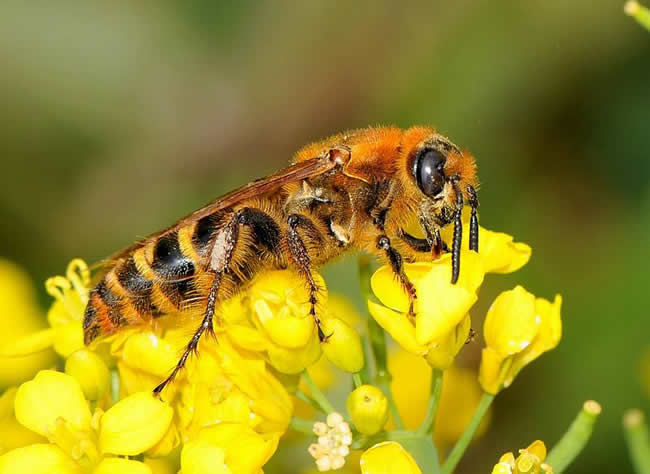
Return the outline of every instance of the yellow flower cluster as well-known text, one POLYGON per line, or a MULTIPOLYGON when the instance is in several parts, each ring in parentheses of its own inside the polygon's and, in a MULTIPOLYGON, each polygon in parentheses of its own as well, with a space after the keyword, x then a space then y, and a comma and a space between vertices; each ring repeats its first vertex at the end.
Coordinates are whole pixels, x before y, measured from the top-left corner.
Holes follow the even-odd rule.
MULTIPOLYGON (((396 284, 390 266, 384 266, 377 270, 371 280, 372 289, 379 302, 368 300, 369 311, 376 321, 407 351, 424 357, 433 368, 443 370, 449 368, 470 335, 470 310, 477 300, 479 290, 487 273, 512 273, 527 263, 532 251, 526 244, 513 242, 512 236, 480 228, 479 252, 462 251, 460 276, 456 284, 451 284, 451 256, 446 254, 434 262, 405 264, 405 272, 414 285, 418 296, 414 309, 415 317, 408 313, 409 303, 408 296, 401 286, 396 284)), ((492 394, 509 385, 522 367, 558 344, 561 336, 560 308, 561 296, 557 296, 554 303, 538 298, 518 286, 513 290, 502 293, 494 302, 486 318, 484 335, 487 346, 483 352, 479 379, 484 390, 492 394)))
POLYGON ((548 465, 543 463, 546 457, 546 445, 541 441, 537 440, 524 449, 519 450, 519 456, 515 458, 511 451, 503 455, 493 469, 491 474, 553 474, 552 468, 548 465))
MULTIPOLYGON (((158 320, 155 328, 126 328, 89 349, 83 346, 82 319, 90 284, 89 269, 82 260, 72 260, 64 277, 52 277, 45 286, 55 300, 48 313, 49 328, 30 332, 22 331, 4 346, 3 355, 10 360, 37 358, 36 369, 27 368, 22 380, 28 379, 35 371, 53 363, 50 348, 65 359, 65 373, 49 370, 40 371, 33 379, 4 393, 0 405, 0 430, 13 434, 13 441, 1 444, 0 472, 117 472, 134 473, 159 471, 165 460, 179 456, 183 474, 212 472, 256 474, 275 451, 280 436, 286 431, 293 412, 292 400, 277 373, 297 374, 322 356, 315 324, 308 311, 308 295, 303 280, 289 270, 261 274, 247 293, 227 301, 221 309, 223 323, 216 328, 217 340, 206 337, 200 343, 200 357, 191 358, 181 376, 163 393, 164 402, 153 398, 150 391, 170 372, 186 342, 192 326, 179 315, 168 315, 158 320), (119 456, 141 456, 142 461, 125 459, 119 456)), ((364 364, 360 338, 349 322, 332 316, 326 303, 328 297, 321 276, 315 278, 323 290, 321 296, 324 328, 331 337, 321 350, 336 366, 356 373, 364 364)))
MULTIPOLYGON (((390 389, 387 378, 373 380, 364 360, 363 344, 348 305, 328 293, 321 275, 313 275, 320 291, 318 311, 327 340, 320 344, 316 325, 309 313, 309 294, 302 278, 288 269, 261 273, 245 292, 226 301, 217 309, 216 338, 204 337, 199 346, 200 357, 190 357, 179 377, 163 391, 163 400, 152 397, 151 390, 170 373, 196 325, 196 314, 166 314, 147 327, 127 327, 87 348, 83 344, 82 319, 91 284, 88 266, 81 260, 72 260, 65 275, 48 279, 46 289, 55 299, 47 314, 48 328, 39 327, 37 307, 29 290, 21 290, 20 284, 0 286, 0 317, 4 323, 15 320, 10 313, 18 308, 25 322, 10 324, 0 351, 0 384, 9 387, 0 398, 0 474, 18 472, 165 474, 179 471, 185 473, 260 474, 289 427, 305 432, 305 420, 294 418, 294 390, 302 401, 329 414, 326 422, 313 425, 318 441, 308 449, 320 471, 343 468, 353 443, 376 443, 361 455, 359 467, 364 474, 423 472, 409 452, 390 438, 385 430, 395 426, 442 448, 465 446, 473 436, 481 434, 489 420, 489 404, 494 394, 509 386, 522 367, 557 345, 561 337, 560 296, 553 303, 536 297, 519 286, 499 294, 487 313, 484 326, 484 343, 479 374, 452 366, 456 356, 470 336, 470 313, 486 274, 514 272, 528 262, 532 250, 508 235, 480 229, 479 253, 463 250, 460 278, 451 284, 451 259, 448 254, 433 262, 405 264, 405 271, 418 292, 413 314, 409 314, 409 299, 387 265, 376 270, 369 283, 378 300, 367 301, 372 318, 405 349, 389 355, 388 368, 394 375, 390 389), (354 376, 355 388, 348 396, 346 405, 354 430, 332 407, 305 370, 310 367, 316 374, 324 359, 354 376), (52 370, 56 354, 64 360, 63 371, 52 370), (308 390, 299 388, 298 373, 308 390), (16 370, 7 368, 16 361, 16 370)), ((534 443, 517 457, 504 455, 493 473, 548 473, 543 445, 534 443)), ((0 280, 21 281, 14 269, 0 262, 0 280)), ((462 452, 454 449, 449 456, 456 463, 462 452)))

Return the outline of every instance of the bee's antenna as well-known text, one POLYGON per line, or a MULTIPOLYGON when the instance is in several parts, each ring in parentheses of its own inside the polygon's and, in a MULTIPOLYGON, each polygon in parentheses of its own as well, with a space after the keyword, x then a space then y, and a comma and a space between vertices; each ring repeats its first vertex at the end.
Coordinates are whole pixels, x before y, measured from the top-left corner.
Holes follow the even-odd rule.
POLYGON ((460 257, 462 238, 462 219, 463 197, 462 193, 459 188, 456 181, 452 181, 456 196, 456 211, 454 221, 454 227, 452 247, 452 277, 451 281, 453 285, 458 281, 460 269, 460 257))
POLYGON ((479 236, 479 230, 477 212, 477 208, 479 205, 479 203, 475 189, 471 185, 467 185, 467 192, 469 196, 469 203, 471 207, 470 227, 469 242, 469 249, 478 252, 479 236))

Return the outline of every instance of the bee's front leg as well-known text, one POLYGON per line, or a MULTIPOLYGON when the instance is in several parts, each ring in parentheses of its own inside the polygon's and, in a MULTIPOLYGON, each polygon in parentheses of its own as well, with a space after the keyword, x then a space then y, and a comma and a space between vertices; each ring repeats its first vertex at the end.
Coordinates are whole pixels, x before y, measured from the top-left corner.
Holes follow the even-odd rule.
POLYGON ((309 286, 310 300, 310 313, 316 324, 318 332, 319 341, 324 342, 328 337, 324 333, 321 327, 321 322, 316 312, 317 298, 319 288, 314 279, 312 273, 312 259, 302 238, 298 230, 301 226, 307 232, 313 234, 317 233, 316 228, 309 218, 300 214, 291 214, 287 220, 287 242, 291 258, 300 273, 306 280, 309 286))
POLYGON ((377 248, 382 250, 392 269, 399 279, 401 284, 408 295, 409 299, 409 315, 414 316, 414 304, 417 297, 416 289, 404 271, 403 266, 403 259, 400 253, 392 246, 389 238, 385 235, 380 235, 377 239, 377 248))

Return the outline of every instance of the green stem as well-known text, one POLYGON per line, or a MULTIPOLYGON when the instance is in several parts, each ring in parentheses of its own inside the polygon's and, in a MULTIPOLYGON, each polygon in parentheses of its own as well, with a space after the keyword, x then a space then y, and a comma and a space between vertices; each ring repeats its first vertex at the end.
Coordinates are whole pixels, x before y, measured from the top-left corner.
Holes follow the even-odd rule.
POLYGON ((623 422, 625 433, 625 437, 635 471, 638 474, 650 474, 650 434, 642 412, 639 409, 630 410, 625 414, 623 422))
POLYGON ((601 406, 596 402, 591 400, 584 403, 582 408, 563 436, 550 451, 545 461, 546 464, 550 465, 553 469, 554 474, 561 474, 573 461, 583 449, 590 437, 593 431, 594 424, 601 412, 601 406))
POLYGON ((357 388, 362 385, 363 385, 363 382, 360 374, 358 373, 354 373, 353 375, 353 379, 354 387, 357 388))
POLYGON ((443 466, 442 471, 443 474, 450 474, 453 472, 472 439, 475 432, 491 404, 494 399, 494 394, 484 393, 475 412, 469 424, 464 432, 453 448, 446 460, 443 466))
POLYGON ((429 436, 427 437, 406 438, 400 441, 403 446, 414 458, 424 474, 440 474, 440 467, 437 452, 433 444, 432 438, 429 436))
POLYGON ((309 389, 311 397, 319 406, 322 411, 328 414, 336 411, 327 398, 320 390, 311 377, 306 369, 302 373, 302 377, 309 389))
POLYGON ((321 411, 321 412, 325 413, 320 405, 312 398, 307 394, 300 390, 297 390, 295 393, 296 397, 309 405, 317 411, 321 411))
POLYGON ((290 421, 290 428, 297 432, 309 435, 314 435, 313 428, 313 422, 300 418, 292 417, 290 421))
POLYGON ((625 4, 624 9, 625 13, 631 16, 642 26, 646 29, 650 31, 650 10, 647 8, 641 5, 635 0, 630 0, 625 4))
POLYGON ((424 420, 416 433, 420 435, 425 435, 433 433, 436 415, 442 389, 443 375, 443 371, 437 369, 433 369, 430 391, 430 395, 428 403, 427 410, 424 420))
POLYGON ((359 373, 361 380, 363 384, 367 384, 371 383, 371 368, 370 363, 372 356, 370 350, 368 338, 366 334, 361 335, 362 346, 364 354, 364 365, 359 373))
MULTIPOLYGON (((387 398, 389 406, 395 425, 399 429, 403 429, 404 425, 396 405, 390 389, 390 383, 392 378, 387 367, 387 359, 386 340, 385 333, 379 324, 369 315, 367 319, 368 333, 376 370, 375 381, 375 385, 380 388, 387 398)), ((371 271, 369 258, 362 257, 358 260, 361 291, 364 302, 374 299, 370 285, 371 271)))

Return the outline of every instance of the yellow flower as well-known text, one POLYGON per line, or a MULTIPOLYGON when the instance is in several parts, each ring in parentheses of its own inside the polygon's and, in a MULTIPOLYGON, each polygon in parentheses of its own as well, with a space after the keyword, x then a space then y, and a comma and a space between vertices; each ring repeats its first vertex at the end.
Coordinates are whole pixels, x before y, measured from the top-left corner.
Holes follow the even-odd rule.
POLYGON ((62 474, 82 474, 83 471, 79 465, 75 463, 73 459, 66 455, 60 448, 55 445, 47 444, 34 444, 24 447, 15 449, 1 456, 0 457, 0 474, 11 474, 23 472, 33 474, 49 474, 53 473, 62 474))
POLYGON ((4 392, 0 397, 0 455, 15 448, 26 446, 30 444, 45 442, 45 438, 26 428, 16 420, 14 410, 14 402, 17 391, 17 387, 11 387, 4 392))
POLYGON ((368 435, 373 435, 382 429, 388 420, 388 400, 381 390, 376 387, 369 385, 361 385, 349 394, 346 403, 346 408, 355 427, 362 433, 368 435))
POLYGON ((17 357, 12 357, 8 348, 16 340, 42 328, 45 324, 37 302, 33 285, 23 270, 8 260, 0 259, 0 320, 2 324, 2 331, 0 335, 0 346, 2 350, 0 357, 0 389, 20 383, 31 378, 39 370, 54 364, 54 355, 51 350, 34 353, 21 354, 17 357))
POLYGON ((422 472, 411 455, 397 442, 387 441, 375 445, 363 453, 360 462, 361 474, 391 474, 395 473, 406 474, 420 474, 422 472))
POLYGON ((258 474, 263 466, 275 451, 279 439, 278 435, 260 435, 245 425, 229 423, 222 423, 202 429, 196 439, 184 445, 181 455, 181 466, 182 474, 202 474, 209 472, 228 474, 258 474))
MULTIPOLYGON (((409 303, 407 294, 394 277, 392 269, 385 265, 375 272, 371 280, 372 290, 382 304, 368 301, 369 311, 379 324, 403 347, 410 352, 424 356, 434 368, 445 369, 449 367, 466 340, 471 323, 468 311, 477 300, 477 292, 486 273, 507 273, 517 270, 529 260, 531 252, 530 247, 521 243, 514 243, 511 236, 481 228, 478 254, 472 251, 462 251, 460 277, 456 284, 451 283, 451 256, 447 253, 434 262, 405 264, 404 271, 414 285, 417 293, 417 298, 414 305, 415 319, 407 314, 409 303)), ((462 248, 468 248, 465 241, 462 248)))
POLYGON ((103 359, 95 353, 85 349, 80 349, 69 356, 65 364, 65 373, 75 378, 81 387, 85 397, 89 400, 98 400, 108 391, 109 383, 109 371, 103 359))
POLYGON ((392 270, 389 266, 383 266, 372 276, 371 287, 383 306, 372 301, 368 301, 368 308, 375 320, 403 347, 410 352, 427 357, 433 367, 444 369, 448 367, 468 337, 470 326, 468 311, 477 299, 476 292, 482 281, 484 273, 479 259, 474 252, 463 252, 463 263, 458 284, 452 284, 450 280, 451 270, 451 260, 448 254, 433 263, 405 264, 405 272, 414 285, 418 296, 414 305, 415 319, 408 315, 409 302, 407 295, 395 279, 392 270))
POLYGON ((538 440, 530 444, 527 448, 519 450, 519 455, 516 459, 511 451, 503 455, 493 469, 491 474, 552 474, 552 468, 543 463, 546 456, 546 449, 545 445, 542 441, 538 440))
MULTIPOLYGON (((250 301, 254 324, 264 335, 267 340, 268 355, 271 365, 281 372, 293 374, 300 372, 320 358, 321 351, 314 319, 310 314, 309 292, 302 277, 290 270, 264 272, 253 281, 247 295, 250 301)), ((323 314, 327 299, 326 287, 321 276, 314 273, 314 279, 319 287, 317 313, 323 314)))
POLYGON ((17 420, 24 426, 41 435, 49 437, 54 436, 59 421, 63 420, 73 431, 90 431, 91 413, 80 386, 73 377, 62 373, 50 370, 45 370, 38 373, 34 379, 21 385, 16 395, 15 402, 15 411, 17 420))
POLYGON ((87 264, 79 259, 74 259, 69 263, 66 273, 66 277, 56 276, 48 279, 45 284, 47 292, 57 300, 51 306, 47 315, 50 328, 28 334, 6 345, 3 350, 4 354, 16 356, 35 354, 53 347, 58 354, 65 358, 77 350, 84 348, 82 323, 84 311, 88 298, 90 279, 90 274, 87 264))
POLYGON ((149 392, 140 392, 121 400, 107 411, 101 418, 99 434, 99 443, 102 452, 120 455, 137 455, 147 450, 160 441, 167 432, 173 416, 173 409, 167 404, 157 399, 149 392))
MULTIPOLYGON (((451 446, 457 441, 465 430, 478 406, 483 393, 473 370, 453 366, 444 372, 442 390, 434 430, 434 441, 438 447, 451 446)), ((388 364, 389 370, 392 375, 391 388, 396 404, 406 428, 412 430, 417 429, 425 416, 432 373, 432 369, 422 358, 401 350, 389 353, 388 364)), ((491 419, 489 410, 475 433, 475 437, 480 437, 486 430, 491 419)))
POLYGON ((16 393, 14 407, 17 420, 25 427, 47 438, 51 444, 35 444, 11 450, 0 458, 0 466, 4 462, 17 472, 109 472, 119 464, 120 472, 137 474, 151 471, 143 463, 132 461, 125 463, 110 460, 103 455, 110 453, 125 455, 139 455, 160 441, 167 432, 172 416, 172 409, 166 404, 152 397, 150 392, 134 395, 119 402, 105 413, 98 409, 91 417, 89 406, 76 379, 64 373, 47 370, 39 372, 33 380, 23 384, 16 393), (31 458, 42 452, 43 462, 31 458))
POLYGON ((510 385, 517 374, 522 368, 543 353, 556 347, 560 340, 562 331, 560 312, 562 300, 558 294, 553 303, 541 298, 537 298, 522 287, 518 286, 511 290, 501 293, 496 299, 489 310, 484 323, 484 335, 487 347, 483 349, 479 377, 480 383, 486 392, 493 394, 510 385))

